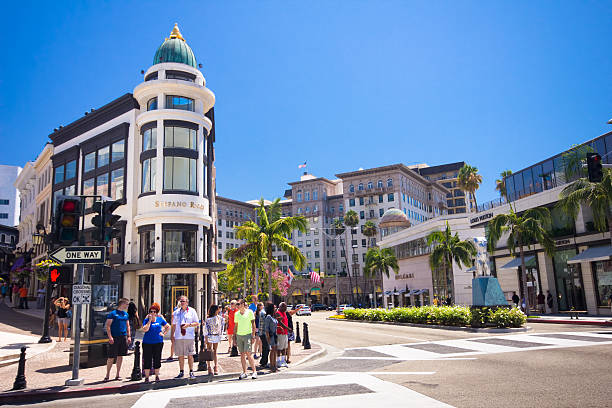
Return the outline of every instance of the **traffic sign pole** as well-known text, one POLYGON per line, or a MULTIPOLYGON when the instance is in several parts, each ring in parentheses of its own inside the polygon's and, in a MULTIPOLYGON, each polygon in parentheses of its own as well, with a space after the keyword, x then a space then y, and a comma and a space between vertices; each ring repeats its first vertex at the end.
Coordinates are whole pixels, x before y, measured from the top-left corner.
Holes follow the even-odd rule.
MULTIPOLYGON (((79 378, 80 350, 81 323, 82 305, 80 303, 76 305, 75 318, 73 322, 74 342, 73 362, 72 373, 72 378, 66 381, 65 385, 70 386, 79 386, 84 383, 84 379, 79 378)), ((84 267, 82 263, 77 266, 77 281, 79 285, 83 285, 84 275, 84 267)))

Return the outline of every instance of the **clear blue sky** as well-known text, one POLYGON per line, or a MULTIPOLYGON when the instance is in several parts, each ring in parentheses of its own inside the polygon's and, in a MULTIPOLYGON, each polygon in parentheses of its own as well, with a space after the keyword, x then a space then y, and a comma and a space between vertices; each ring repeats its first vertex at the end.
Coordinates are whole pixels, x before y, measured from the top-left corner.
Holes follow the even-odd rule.
POLYGON ((199 1, 81 2, 6 3, 2 12, 3 39, 0 66, 0 163, 20 165, 36 157, 53 128, 70 122, 133 89, 142 79, 140 70, 150 67, 155 52, 176 21, 194 52, 210 87, 216 95, 218 194, 238 199, 275 198, 300 175, 297 165, 307 160, 310 173, 332 179, 336 173, 394 163, 426 162, 432 165, 463 160, 478 167, 485 181, 477 193, 480 202, 495 198, 494 180, 505 168, 515 171, 612 129, 606 122, 612 117, 612 1, 460 1, 348 1, 199 1))

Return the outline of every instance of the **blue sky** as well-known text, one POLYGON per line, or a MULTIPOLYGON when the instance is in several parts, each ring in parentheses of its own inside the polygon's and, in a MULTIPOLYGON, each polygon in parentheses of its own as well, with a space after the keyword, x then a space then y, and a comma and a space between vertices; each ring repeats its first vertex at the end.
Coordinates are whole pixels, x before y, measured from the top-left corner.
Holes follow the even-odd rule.
POLYGON ((611 1, 463 2, 363 1, 348 1, 86 2, 35 2, 6 5, 2 16, 4 39, 0 62, 0 163, 18 165, 35 158, 55 126, 67 124, 131 90, 143 79, 140 70, 150 67, 155 52, 176 21, 202 67, 209 88, 216 94, 217 158, 217 193, 237 199, 275 198, 302 173, 297 166, 307 160, 310 173, 332 179, 336 173, 400 162, 438 164, 463 160, 479 168, 484 180, 477 196, 480 203, 496 197, 493 180, 505 169, 517 170, 612 129, 606 122, 612 117, 611 1))

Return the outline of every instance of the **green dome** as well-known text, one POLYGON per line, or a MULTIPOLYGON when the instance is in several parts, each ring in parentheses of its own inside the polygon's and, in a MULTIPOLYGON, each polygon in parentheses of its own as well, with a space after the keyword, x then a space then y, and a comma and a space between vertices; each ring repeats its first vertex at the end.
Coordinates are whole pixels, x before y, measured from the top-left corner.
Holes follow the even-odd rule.
POLYGON ((196 60, 193 52, 180 33, 180 32, 176 23, 169 38, 167 38, 157 50, 154 59, 154 65, 156 64, 169 62, 182 63, 197 68, 196 60))

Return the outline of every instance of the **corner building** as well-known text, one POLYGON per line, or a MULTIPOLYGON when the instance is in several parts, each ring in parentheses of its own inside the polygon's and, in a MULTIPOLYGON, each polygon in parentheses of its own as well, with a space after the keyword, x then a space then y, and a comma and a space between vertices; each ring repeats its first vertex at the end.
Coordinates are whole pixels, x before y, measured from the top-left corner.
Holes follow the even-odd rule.
MULTIPOLYGON (((53 167, 53 197, 63 194, 103 195, 125 202, 114 213, 120 215, 121 234, 110 243, 110 265, 90 267, 85 273, 86 281, 92 284, 93 297, 91 307, 84 307, 84 316, 89 322, 86 335, 91 339, 103 338, 103 317, 120 296, 134 300, 142 317, 152 302, 160 302, 164 316, 169 317, 180 295, 186 295, 198 313, 211 302, 213 289, 216 285, 215 271, 224 269, 224 265, 215 262, 214 233, 215 224, 214 111, 215 96, 208 88, 191 49, 176 26, 157 50, 152 66, 144 73, 144 81, 135 87, 133 94, 128 93, 51 134, 54 146, 53 167)), ((93 245, 92 199, 86 201, 85 242, 93 245)))

